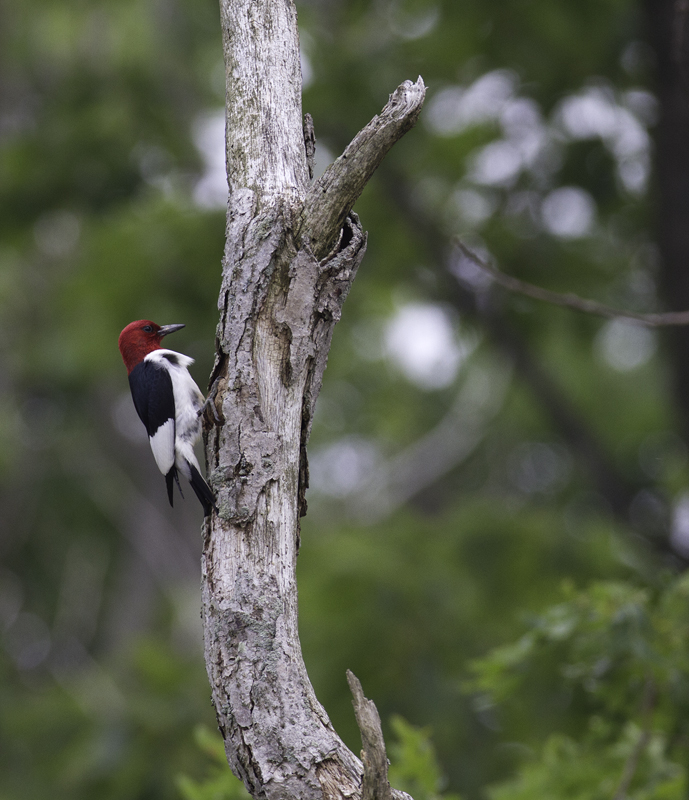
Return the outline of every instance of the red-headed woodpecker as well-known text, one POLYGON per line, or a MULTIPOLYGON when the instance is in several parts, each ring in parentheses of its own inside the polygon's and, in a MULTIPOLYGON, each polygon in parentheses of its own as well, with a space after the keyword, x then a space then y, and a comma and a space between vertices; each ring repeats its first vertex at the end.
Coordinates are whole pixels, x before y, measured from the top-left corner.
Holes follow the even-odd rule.
POLYGON ((181 493, 178 471, 186 477, 202 505, 206 517, 216 508, 212 491, 203 478, 193 448, 201 432, 201 411, 204 405, 204 397, 188 371, 194 359, 161 347, 163 337, 184 327, 183 323, 161 326, 148 320, 139 320, 126 325, 119 337, 119 348, 129 376, 129 382, 135 408, 147 431, 151 448, 158 467, 165 477, 170 505, 173 505, 173 482, 176 481, 181 493))

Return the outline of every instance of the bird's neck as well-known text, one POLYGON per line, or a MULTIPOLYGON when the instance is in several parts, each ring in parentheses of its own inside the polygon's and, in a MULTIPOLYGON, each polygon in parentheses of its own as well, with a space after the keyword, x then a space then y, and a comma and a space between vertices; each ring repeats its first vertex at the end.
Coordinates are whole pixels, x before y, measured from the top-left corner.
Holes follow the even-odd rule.
POLYGON ((151 343, 126 343, 120 347, 122 357, 128 373, 131 374, 132 370, 140 363, 141 363, 148 354, 157 350, 161 349, 160 345, 155 345, 151 343))

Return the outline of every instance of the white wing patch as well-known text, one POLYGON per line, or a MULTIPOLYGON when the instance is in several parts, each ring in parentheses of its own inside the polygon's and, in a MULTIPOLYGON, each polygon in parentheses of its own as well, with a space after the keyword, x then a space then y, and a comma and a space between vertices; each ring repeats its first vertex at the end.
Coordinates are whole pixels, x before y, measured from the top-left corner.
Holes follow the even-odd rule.
POLYGON ((169 472, 173 465, 175 460, 175 421, 169 418, 163 425, 158 428, 154 435, 149 438, 150 444, 155 460, 160 471, 165 475, 169 472))

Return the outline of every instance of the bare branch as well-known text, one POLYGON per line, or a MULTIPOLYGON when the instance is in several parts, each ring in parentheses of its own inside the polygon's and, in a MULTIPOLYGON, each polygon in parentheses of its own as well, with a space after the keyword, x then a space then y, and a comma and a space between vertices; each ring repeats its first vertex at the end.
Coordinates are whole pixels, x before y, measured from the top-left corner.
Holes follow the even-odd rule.
POLYGON ((682 326, 689 325, 689 311, 642 314, 613 308, 599 302, 583 298, 571 293, 564 294, 548 290, 507 275, 491 265, 462 243, 458 238, 453 241, 461 252, 477 266, 492 277, 499 285, 508 290, 538 300, 607 318, 621 318, 650 327, 682 326))
POLYGON ((420 76, 416 82, 406 81, 397 88, 380 114, 373 118, 356 136, 341 155, 325 172, 312 187, 306 197, 304 234, 310 239, 312 249, 317 258, 322 259, 330 250, 338 236, 346 217, 370 178, 392 146, 416 123, 424 101, 426 88, 420 76))
POLYGON ((382 731, 380 717, 373 701, 366 698, 359 680, 351 671, 347 670, 347 679, 353 698, 353 705, 357 723, 361 733, 363 750, 361 756, 364 767, 364 773, 361 800, 392 800, 392 794, 390 785, 388 781, 388 761, 382 731))
POLYGON ((379 713, 373 701, 365 697, 360 681, 351 671, 347 670, 347 679, 353 698, 352 702, 358 727, 361 733, 363 750, 361 754, 364 770, 361 800, 413 800, 407 793, 391 788, 388 779, 388 762, 379 713))

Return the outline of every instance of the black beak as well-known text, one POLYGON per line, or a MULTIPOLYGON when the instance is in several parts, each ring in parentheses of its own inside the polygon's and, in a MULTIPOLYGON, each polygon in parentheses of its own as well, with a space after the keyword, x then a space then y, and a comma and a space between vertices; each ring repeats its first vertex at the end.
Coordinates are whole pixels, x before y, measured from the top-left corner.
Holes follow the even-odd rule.
POLYGON ((183 324, 172 324, 163 326, 159 329, 158 334, 161 337, 165 336, 172 333, 186 326, 183 324))

